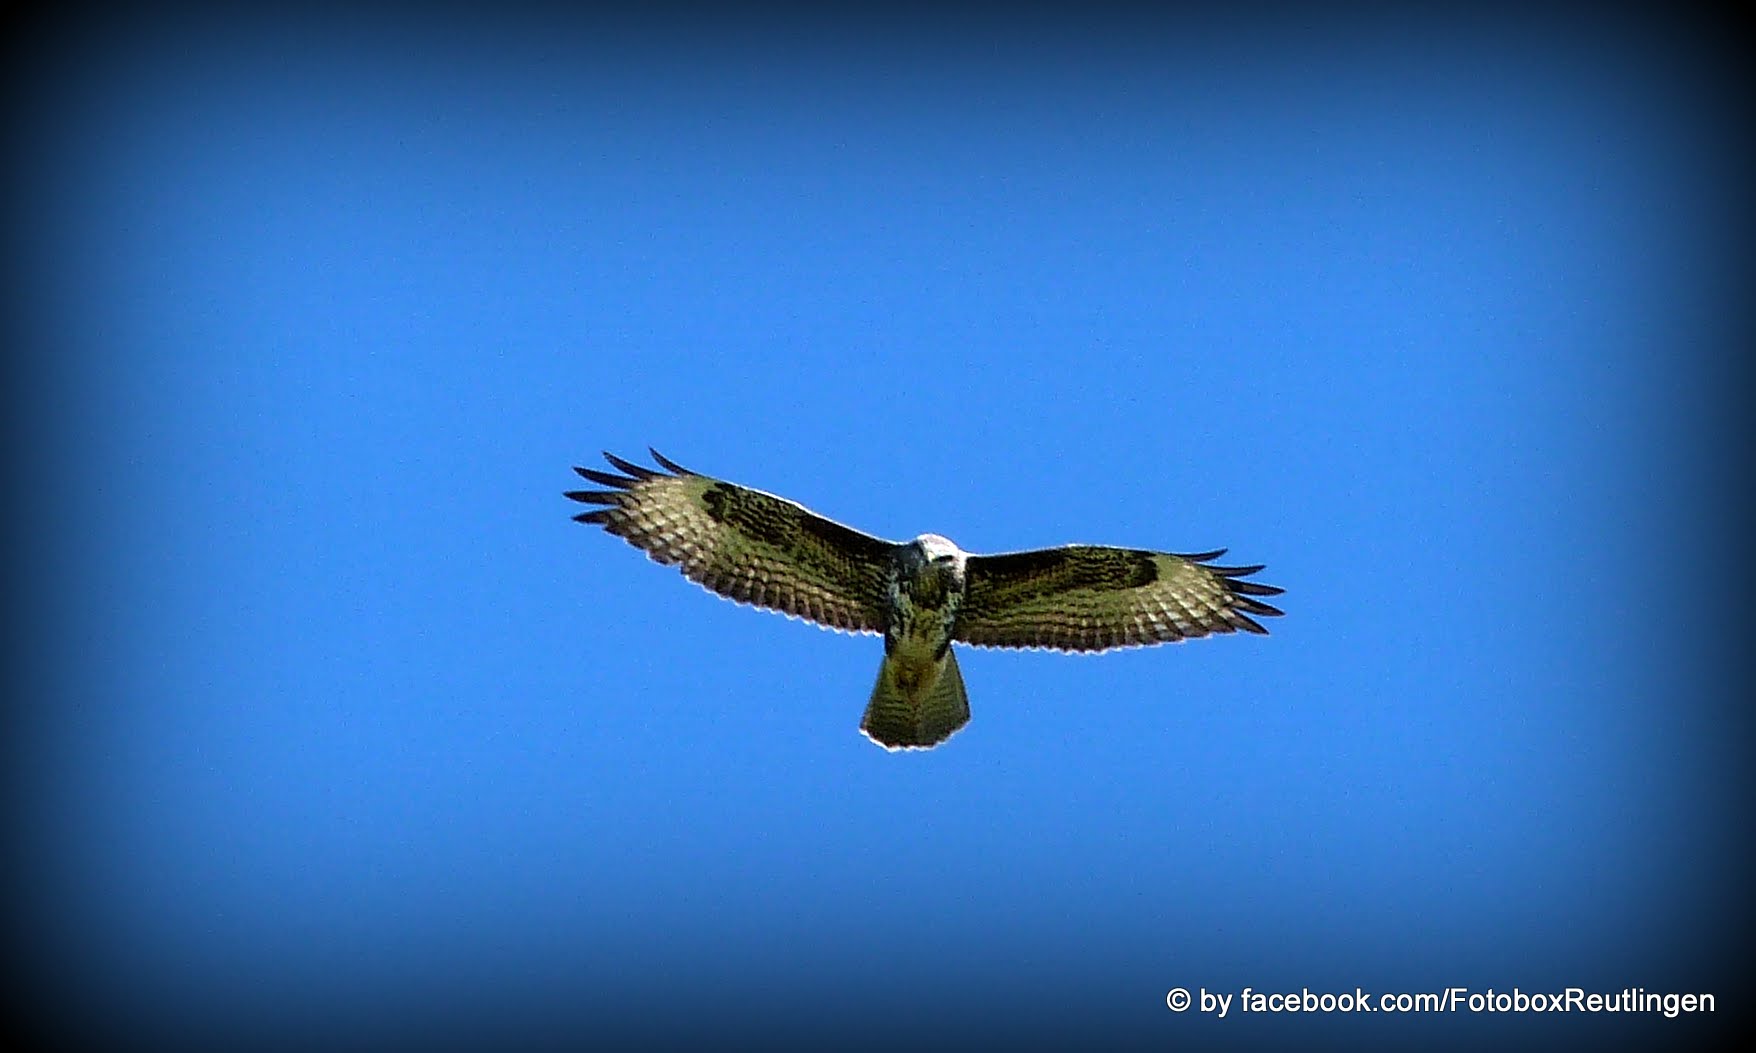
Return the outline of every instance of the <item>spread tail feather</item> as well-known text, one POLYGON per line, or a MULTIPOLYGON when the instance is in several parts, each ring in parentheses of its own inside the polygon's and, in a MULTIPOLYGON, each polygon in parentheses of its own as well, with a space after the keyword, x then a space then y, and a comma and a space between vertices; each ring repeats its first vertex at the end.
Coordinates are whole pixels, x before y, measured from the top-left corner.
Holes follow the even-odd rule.
POLYGON ((970 713, 964 685, 954 652, 948 649, 933 681, 913 699, 900 681, 907 679, 902 663, 888 655, 884 660, 861 724, 861 731, 876 743, 890 750, 930 748, 944 741, 969 721, 970 713))

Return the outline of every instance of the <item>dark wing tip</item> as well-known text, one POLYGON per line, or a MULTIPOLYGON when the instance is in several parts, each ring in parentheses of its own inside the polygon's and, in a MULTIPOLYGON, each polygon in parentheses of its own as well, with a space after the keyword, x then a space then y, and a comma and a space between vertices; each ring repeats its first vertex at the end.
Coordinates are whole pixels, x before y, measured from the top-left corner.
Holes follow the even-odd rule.
POLYGON ((592 482, 625 490, 631 488, 638 480, 582 467, 575 467, 574 471, 584 478, 592 482))
POLYGON ((621 458, 607 451, 603 451, 603 456, 611 465, 625 473, 636 481, 644 481, 658 477, 659 473, 621 458))
POLYGON ((1245 580, 1228 580, 1227 584, 1232 592, 1236 594, 1262 596, 1280 595, 1285 592, 1283 588, 1245 580))
POLYGON ((574 490, 564 492, 564 496, 576 502, 606 505, 621 505, 624 496, 619 492, 574 490))
MULTIPOLYGON (((663 473, 634 463, 604 450, 602 454, 608 463, 625 474, 620 476, 596 470, 575 466, 574 471, 593 482, 625 489, 629 489, 641 482, 662 477, 663 473)), ((695 476, 699 474, 682 467, 649 446, 648 451, 659 465, 676 476, 695 476)))
POLYGON ((1200 553, 1176 553, 1177 557, 1197 563, 1203 563, 1223 556, 1229 550, 1224 548, 1200 553))
POLYGON ((1235 566, 1218 566, 1208 562, 1224 554, 1225 548, 1208 553, 1188 555, 1183 557, 1199 564, 1217 576, 1232 598, 1233 612, 1239 623, 1239 627, 1248 631, 1266 634, 1267 630, 1241 612, 1247 612, 1261 616, 1284 616, 1284 611, 1252 597, 1283 595, 1283 588, 1245 579, 1265 569, 1266 564, 1235 566))
POLYGON ((648 451, 656 463, 672 473, 681 476, 687 475, 692 476, 697 474, 681 466, 662 455, 654 448, 649 446, 648 451))
POLYGON ((1276 607, 1247 597, 1234 595, 1234 609, 1244 611, 1263 616, 1283 616, 1284 612, 1276 607))
POLYGON ((610 509, 597 509, 597 510, 581 513, 571 517, 574 521, 587 524, 605 524, 609 522, 610 509))
POLYGON ((1231 577, 1222 577, 1221 580, 1226 587, 1231 598, 1232 610, 1247 630, 1263 633, 1267 631, 1240 612, 1247 612, 1261 616, 1284 616, 1283 610, 1253 597, 1278 595, 1284 592, 1282 588, 1231 577))
POLYGON ((1249 632, 1262 635, 1268 635, 1268 630, 1248 616, 1234 611, 1232 618, 1237 627, 1249 632))
MULTIPOLYGON (((607 462, 625 474, 620 475, 575 465, 572 469, 581 477, 591 482, 623 491, 631 490, 643 482, 664 477, 663 473, 633 463, 604 450, 603 455, 607 462)), ((679 476, 693 476, 697 474, 682 468, 649 447, 649 451, 660 465, 679 476)), ((566 495, 576 500, 591 501, 608 504, 613 502, 613 495, 603 495, 597 498, 580 496, 588 491, 571 491, 566 495)))

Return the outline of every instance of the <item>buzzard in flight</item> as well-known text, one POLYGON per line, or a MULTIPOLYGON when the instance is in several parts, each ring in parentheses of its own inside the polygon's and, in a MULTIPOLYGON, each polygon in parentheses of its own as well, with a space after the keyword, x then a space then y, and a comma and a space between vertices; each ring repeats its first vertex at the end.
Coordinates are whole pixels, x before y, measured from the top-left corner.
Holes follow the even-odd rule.
POLYGON ((1275 596, 1284 590, 1245 579, 1263 567, 1213 565, 1225 550, 1185 555, 1083 544, 986 556, 966 553, 945 538, 930 533, 902 543, 879 539, 817 515, 793 501, 689 471, 649 449, 662 472, 604 454, 621 475, 576 466, 577 474, 608 489, 566 492, 575 501, 604 506, 573 517, 623 538, 661 564, 678 564, 687 578, 722 596, 847 632, 883 634, 885 655, 862 722, 861 731, 885 749, 931 748, 969 722, 968 700, 951 644, 1089 652, 1154 644, 1235 631, 1267 632, 1252 616, 1279 616, 1283 612, 1256 597, 1275 596))

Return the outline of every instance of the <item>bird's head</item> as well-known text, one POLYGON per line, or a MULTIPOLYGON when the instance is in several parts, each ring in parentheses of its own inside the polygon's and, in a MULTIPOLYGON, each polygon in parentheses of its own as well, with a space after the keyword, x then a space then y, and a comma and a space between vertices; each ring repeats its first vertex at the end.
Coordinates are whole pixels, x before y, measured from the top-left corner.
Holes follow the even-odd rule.
POLYGON ((967 554, 951 541, 939 535, 929 533, 918 536, 911 544, 923 565, 949 567, 961 570, 967 554))

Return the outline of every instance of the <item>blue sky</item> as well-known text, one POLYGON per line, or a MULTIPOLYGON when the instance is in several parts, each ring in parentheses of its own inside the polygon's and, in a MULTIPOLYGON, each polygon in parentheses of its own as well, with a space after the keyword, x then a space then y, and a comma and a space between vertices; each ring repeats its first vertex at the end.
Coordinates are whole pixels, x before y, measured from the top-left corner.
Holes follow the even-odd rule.
POLYGON ((34 370, 27 378, 29 621, 13 783, 33 1027, 113 1040, 431 1048, 752 1035, 853 1045, 1097 1036, 1119 1045, 1407 1042, 1434 1045, 1702 1036, 1702 1019, 1477 1014, 1215 1018, 1165 1009, 1167 990, 1705 990, 1736 1011, 1748 722, 1726 685, 1732 635, 1706 580, 1729 560, 1725 479, 1715 479, 1745 132, 1719 100, 1728 79, 1707 39, 1666 24, 1557 16, 1221 15, 1193 8, 1143 19, 950 16, 931 33, 903 15, 635 21, 547 13, 124 18, 99 31, 53 21, 21 91, 16 255, 34 370), (569 521, 570 466, 653 446, 691 468, 782 494, 883 537, 939 532, 978 552, 1088 541, 1230 554, 1287 590, 1273 633, 1093 657, 965 650, 973 724, 939 751, 890 756, 856 732, 882 647, 718 601, 615 539, 569 521))

